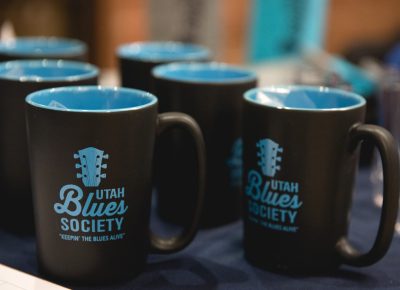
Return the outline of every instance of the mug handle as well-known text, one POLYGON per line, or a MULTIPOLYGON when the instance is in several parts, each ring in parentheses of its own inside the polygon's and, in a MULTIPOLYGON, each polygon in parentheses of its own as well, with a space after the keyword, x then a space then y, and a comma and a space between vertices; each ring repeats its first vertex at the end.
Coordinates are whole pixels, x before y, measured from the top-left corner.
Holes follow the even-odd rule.
POLYGON ((399 200, 399 160, 397 144, 391 134, 385 129, 379 126, 362 124, 357 124, 350 130, 350 150, 353 152, 361 141, 370 141, 378 148, 382 162, 383 176, 383 202, 378 232, 372 247, 367 253, 361 253, 352 246, 346 237, 342 237, 335 246, 341 258, 343 263, 354 266, 362 267, 374 264, 384 256, 389 248, 393 237, 397 215, 399 200))
POLYGON ((200 128, 195 120, 187 114, 176 112, 160 113, 158 119, 158 134, 160 134, 164 131, 175 126, 180 127, 188 131, 195 142, 196 150, 197 151, 198 187, 196 198, 196 206, 191 223, 186 226, 185 227, 180 235, 167 238, 161 238, 150 231, 150 237, 151 249, 153 253, 159 253, 163 254, 176 252, 186 247, 193 239, 197 232, 203 205, 205 182, 205 172, 206 160, 204 139, 200 128))

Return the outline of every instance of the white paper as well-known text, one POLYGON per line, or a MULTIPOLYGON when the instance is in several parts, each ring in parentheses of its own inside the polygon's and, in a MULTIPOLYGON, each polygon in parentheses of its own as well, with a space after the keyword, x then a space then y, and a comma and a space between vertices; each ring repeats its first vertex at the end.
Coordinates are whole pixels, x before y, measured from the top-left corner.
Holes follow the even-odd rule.
POLYGON ((14 269, 1 264, 0 265, 0 290, 68 290, 68 288, 63 287, 36 277, 14 269))

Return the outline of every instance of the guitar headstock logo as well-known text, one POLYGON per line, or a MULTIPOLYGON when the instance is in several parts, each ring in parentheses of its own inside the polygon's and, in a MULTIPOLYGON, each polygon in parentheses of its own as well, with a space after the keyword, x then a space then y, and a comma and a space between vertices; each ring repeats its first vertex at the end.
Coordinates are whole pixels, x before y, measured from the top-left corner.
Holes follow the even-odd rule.
POLYGON ((89 147, 81 150, 74 154, 74 159, 78 159, 78 163, 75 164, 75 168, 81 170, 75 177, 82 179, 83 184, 87 187, 96 187, 100 185, 102 179, 106 179, 106 173, 103 173, 103 169, 107 169, 107 164, 103 162, 108 159, 109 155, 104 153, 104 151, 93 147, 89 147))
POLYGON ((274 141, 270 139, 260 139, 256 145, 258 149, 257 155, 259 159, 258 164, 261 168, 263 174, 270 177, 274 177, 279 170, 281 169, 280 164, 282 160, 281 153, 283 153, 283 148, 279 146, 279 144, 274 141))

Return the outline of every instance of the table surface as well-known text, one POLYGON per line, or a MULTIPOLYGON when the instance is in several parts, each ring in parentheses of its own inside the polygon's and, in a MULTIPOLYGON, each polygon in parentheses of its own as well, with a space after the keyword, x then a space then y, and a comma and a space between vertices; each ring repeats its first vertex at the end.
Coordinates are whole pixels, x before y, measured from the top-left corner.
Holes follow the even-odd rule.
MULTIPOLYGON (((200 231, 192 244, 179 253, 170 255, 153 255, 149 256, 146 270, 138 277, 122 284, 105 287, 97 287, 97 289, 241 289, 339 289, 343 288, 360 289, 400 289, 400 235, 395 236, 389 251, 383 259, 376 264, 366 268, 358 268, 343 266, 336 272, 328 275, 318 276, 291 276, 267 272, 252 266, 245 261, 241 245, 242 237, 242 226, 241 221, 218 228, 200 231)), ((369 183, 367 170, 362 170, 358 177, 350 231, 350 238, 355 245, 363 249, 368 249, 374 239, 378 225, 380 209, 374 205, 372 189, 369 183)), ((0 263, 13 267, 31 274, 38 275, 35 254, 35 243, 33 238, 21 237, 8 233, 0 231, 0 263)), ((94 289, 96 288, 73 288, 77 289, 94 289)))

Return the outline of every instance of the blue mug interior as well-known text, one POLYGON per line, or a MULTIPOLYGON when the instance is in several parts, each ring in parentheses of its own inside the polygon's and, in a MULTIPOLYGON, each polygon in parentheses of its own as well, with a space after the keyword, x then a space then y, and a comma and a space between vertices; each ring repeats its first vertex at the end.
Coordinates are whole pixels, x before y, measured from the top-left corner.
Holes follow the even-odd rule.
POLYGON ((61 38, 47 37, 21 37, 8 41, 0 41, 0 53, 13 55, 28 56, 40 56, 75 55, 84 54, 87 50, 86 44, 80 41, 72 39, 61 38))
POLYGON ((251 81, 256 80, 256 76, 253 72, 221 63, 170 63, 172 64, 161 65, 154 68, 152 72, 154 77, 171 80, 187 82, 210 83, 230 83, 251 81))
POLYGON ((167 61, 192 60, 192 61, 199 60, 204 60, 210 58, 210 51, 205 47, 197 45, 187 43, 171 42, 137 42, 123 45, 119 47, 117 53, 119 57, 130 59, 135 59, 147 61, 155 61, 160 62, 167 61))
POLYGON ((33 106, 51 110, 77 112, 110 112, 131 110, 135 110, 155 104, 158 99, 150 93, 134 89, 110 87, 90 86, 72 86, 70 87, 62 87, 43 90, 32 93, 26 97, 26 102, 33 106))
POLYGON ((5 79, 19 81, 31 81, 35 82, 48 81, 67 81, 85 79, 95 77, 98 75, 98 70, 95 66, 85 63, 71 61, 55 60, 17 60, 1 63, 0 64, 0 79, 5 79))
POLYGON ((345 91, 323 87, 290 86, 284 86, 280 87, 274 87, 258 88, 247 91, 244 96, 245 99, 250 102, 271 107, 286 109, 301 110, 344 110, 363 106, 366 102, 364 98, 356 94, 345 91))

